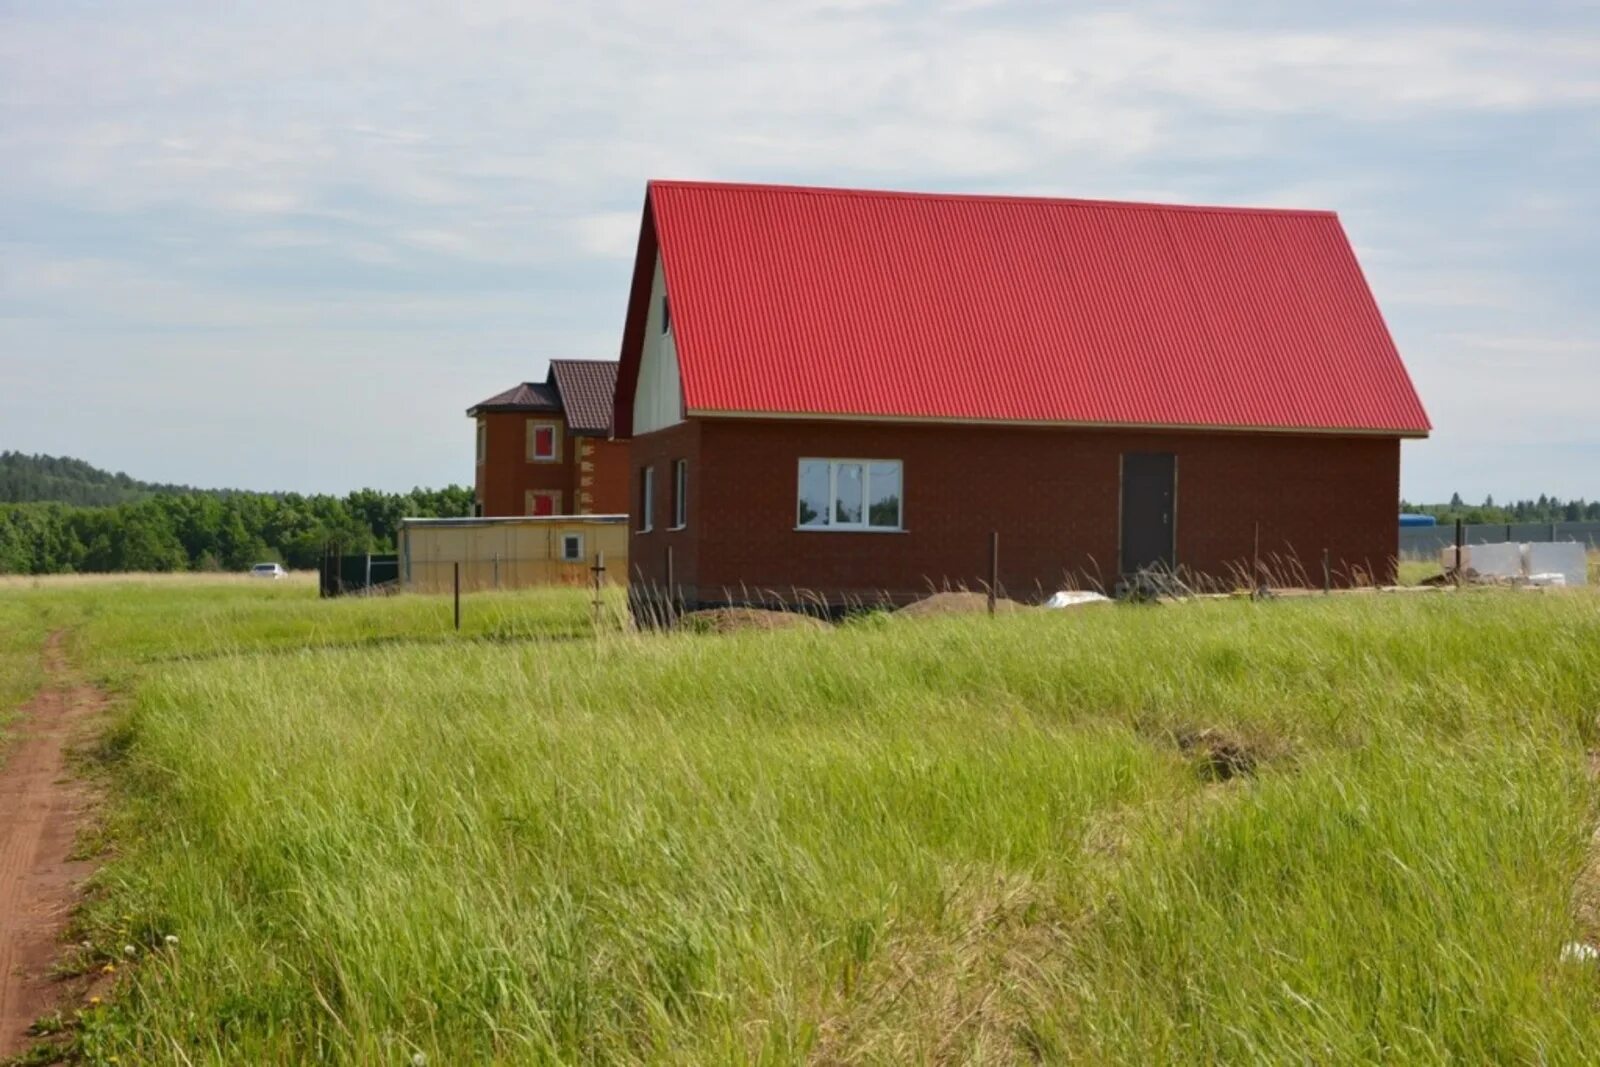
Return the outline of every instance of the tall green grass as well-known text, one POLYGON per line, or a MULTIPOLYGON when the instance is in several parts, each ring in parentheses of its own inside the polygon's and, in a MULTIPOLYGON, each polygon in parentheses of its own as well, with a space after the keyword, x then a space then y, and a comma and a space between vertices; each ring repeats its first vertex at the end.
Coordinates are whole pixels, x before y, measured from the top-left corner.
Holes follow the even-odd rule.
POLYGON ((504 600, 502 619, 461 640, 437 624, 438 600, 329 603, 256 592, 211 603, 186 590, 104 601, 81 630, 87 658, 127 677, 135 695, 107 747, 117 774, 116 850, 85 926, 100 946, 140 948, 115 997, 89 1014, 81 1041, 91 1060, 214 1062, 572 1062, 1011 1061, 1029 1057, 1131 1062, 1586 1062, 1600 1052, 1595 969, 1559 960, 1562 943, 1586 934, 1571 910, 1596 799, 1584 763, 1600 708, 1600 601, 1589 595, 1455 594, 1211 603, 919 622, 876 618, 830 630, 720 636, 607 635, 579 640, 586 605, 557 593, 504 600), (1193 740, 1219 737, 1254 760, 1255 774, 1217 782, 1193 740))
MULTIPOLYGON (((318 598, 315 585, 303 581, 267 582, 234 577, 204 579, 185 576, 102 577, 0 581, 0 611, 10 610, 14 618, 42 620, 74 630, 76 650, 84 664, 109 681, 127 680, 167 664, 252 655, 294 655, 310 650, 458 642, 464 639, 494 642, 591 639, 597 630, 592 591, 576 588, 552 588, 530 593, 486 593, 463 596, 462 627, 456 632, 451 598, 426 596, 318 598)), ((625 606, 621 589, 608 589, 598 620, 601 633, 621 630, 625 606)), ((37 641, 37 628, 18 637, 18 648, 37 641)))

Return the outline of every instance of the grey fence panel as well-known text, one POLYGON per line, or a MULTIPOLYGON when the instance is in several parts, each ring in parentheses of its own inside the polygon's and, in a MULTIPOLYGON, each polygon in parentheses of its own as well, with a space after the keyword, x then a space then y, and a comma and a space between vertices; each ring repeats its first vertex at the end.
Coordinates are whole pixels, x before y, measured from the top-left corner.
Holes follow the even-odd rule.
POLYGON ((1591 549, 1600 548, 1600 522, 1590 521, 1588 522, 1564 522, 1555 524, 1556 534, 1555 540, 1563 541, 1572 540, 1588 544, 1591 549))
MULTIPOLYGON (((1468 524, 1463 529, 1463 539, 1466 544, 1489 544, 1509 541, 1522 542, 1575 541, 1587 544, 1591 549, 1600 549, 1600 522, 1561 522, 1554 523, 1468 524)), ((1402 559, 1437 560, 1441 550, 1454 545, 1455 532, 1453 524, 1443 524, 1433 527, 1403 527, 1399 529, 1399 553, 1402 559)))
POLYGON ((1402 559, 1436 559, 1441 549, 1453 543, 1453 531, 1442 527, 1402 527, 1399 531, 1399 553, 1402 559))

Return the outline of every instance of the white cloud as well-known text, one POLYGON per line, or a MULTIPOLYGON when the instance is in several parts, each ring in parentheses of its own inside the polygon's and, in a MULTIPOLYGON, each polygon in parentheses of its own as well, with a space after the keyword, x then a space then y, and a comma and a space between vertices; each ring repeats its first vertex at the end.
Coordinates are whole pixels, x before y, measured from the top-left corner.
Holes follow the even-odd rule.
MULTIPOLYGON (((1463 350, 1488 356, 1485 338, 1544 341, 1508 353, 1599 387, 1591 350, 1561 351, 1559 341, 1595 333, 1594 313, 1552 287, 1551 244, 1596 235, 1586 180, 1600 162, 1600 33, 1594 25, 1535 24, 1518 11, 1497 25, 1442 1, 1357 20, 1336 6, 1304 8, 1295 28, 1246 26, 1226 14, 1161 3, 1107 10, 966 0, 939 3, 614 0, 580 4, 283 1, 240 8, 182 1, 86 11, 57 4, 0 12, 0 220, 18 239, 0 262, 0 365, 40 352, 117 353, 113 329, 221 335, 243 359, 320 344, 319 376, 338 379, 341 353, 405 330, 412 350, 480 360, 495 371, 467 392, 494 388, 516 360, 614 353, 645 178, 654 176, 788 181, 1338 208, 1442 431, 1484 414, 1493 376, 1459 373, 1463 350)), ((444 463, 399 479, 434 482, 466 475, 444 463)))
POLYGON ((581 216, 573 220, 571 224, 577 247, 585 253, 599 258, 632 259, 637 247, 641 216, 638 212, 605 212, 581 216))

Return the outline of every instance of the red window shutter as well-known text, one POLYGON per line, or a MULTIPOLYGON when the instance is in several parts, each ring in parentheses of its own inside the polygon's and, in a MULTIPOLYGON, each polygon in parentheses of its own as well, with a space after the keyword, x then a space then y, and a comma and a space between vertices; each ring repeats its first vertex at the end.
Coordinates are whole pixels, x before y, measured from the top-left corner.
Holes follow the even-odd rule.
POLYGON ((555 453, 554 431, 552 427, 545 426, 536 428, 535 433, 535 455, 539 457, 553 457, 555 453))
POLYGON ((537 494, 534 499, 534 516, 549 516, 555 514, 555 498, 549 494, 537 494))

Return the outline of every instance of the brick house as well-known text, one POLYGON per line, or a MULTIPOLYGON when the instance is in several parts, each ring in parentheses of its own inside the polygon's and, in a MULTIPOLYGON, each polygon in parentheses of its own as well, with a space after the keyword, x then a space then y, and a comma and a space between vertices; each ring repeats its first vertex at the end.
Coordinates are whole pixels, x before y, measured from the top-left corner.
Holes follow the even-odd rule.
POLYGON ((552 360, 545 383, 525 382, 472 406, 466 413, 476 422, 476 514, 489 517, 532 515, 617 514, 628 512, 627 445, 611 440, 611 423, 617 366, 615 361, 552 360))
POLYGON ((999 579, 1009 595, 1032 599, 1066 585, 1112 587, 1118 578, 1153 567, 1234 585, 1260 566, 1321 582, 1325 554, 1335 583, 1393 579, 1401 439, 1427 436, 1430 425, 1336 215, 1320 212, 653 181, 647 188, 618 374, 613 432, 630 450, 631 566, 640 589, 666 585, 669 547, 674 581, 685 602, 709 604, 806 591, 827 597, 906 600, 948 583, 976 587, 989 577, 991 532, 999 535, 999 579))

